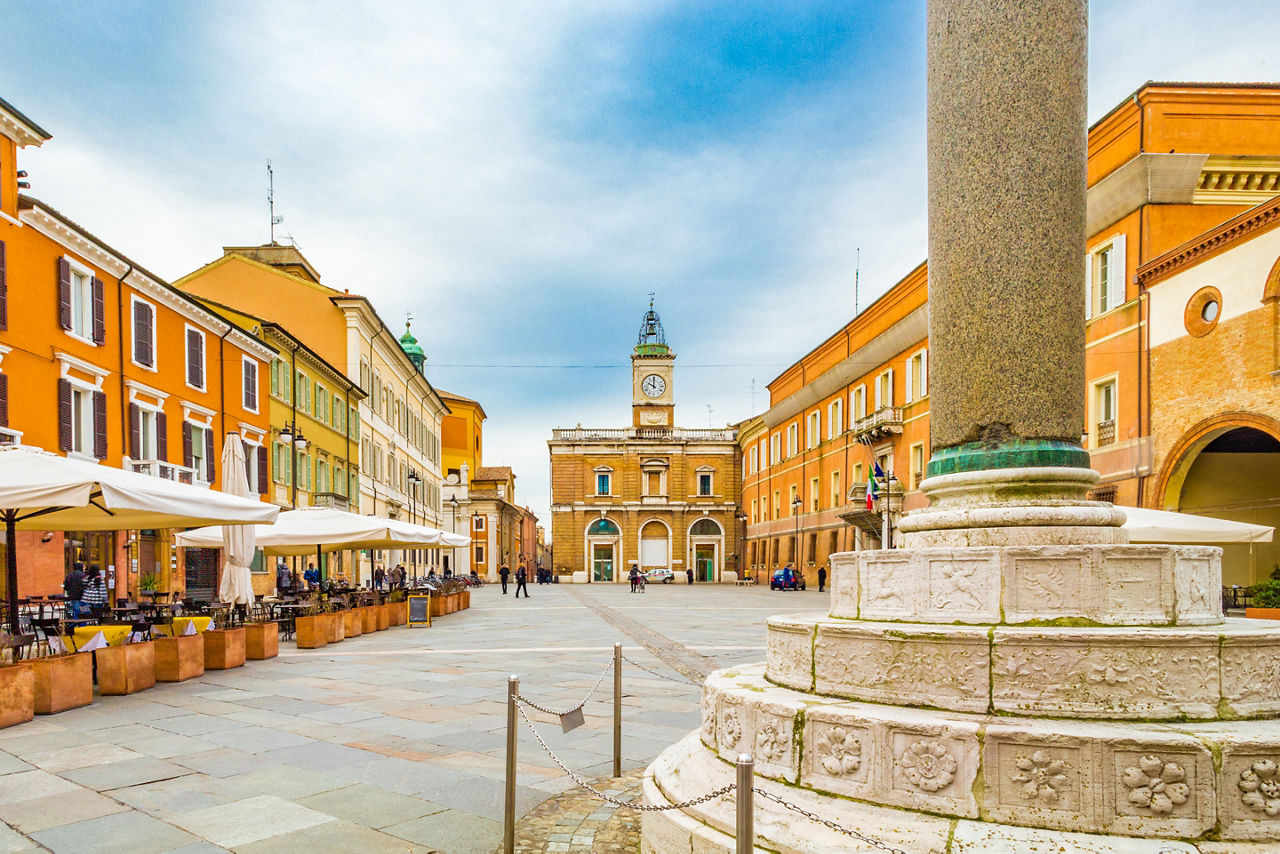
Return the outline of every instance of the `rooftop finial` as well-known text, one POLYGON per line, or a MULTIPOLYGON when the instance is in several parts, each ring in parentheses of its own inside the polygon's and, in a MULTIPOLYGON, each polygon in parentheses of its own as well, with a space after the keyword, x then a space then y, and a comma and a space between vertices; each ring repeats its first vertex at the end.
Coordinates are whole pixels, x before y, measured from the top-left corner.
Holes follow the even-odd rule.
POLYGON ((664 355, 670 352, 665 337, 665 333, 659 316, 654 308, 654 293, 650 291, 649 309, 644 316, 635 351, 639 355, 664 355))

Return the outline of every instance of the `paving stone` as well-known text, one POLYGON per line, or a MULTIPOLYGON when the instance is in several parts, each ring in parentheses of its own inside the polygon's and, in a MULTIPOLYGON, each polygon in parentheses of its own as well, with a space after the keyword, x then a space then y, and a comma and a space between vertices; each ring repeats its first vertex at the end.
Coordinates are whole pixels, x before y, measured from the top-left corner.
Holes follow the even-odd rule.
POLYGON ((63 772, 59 775, 67 780, 98 791, 103 791, 132 786, 185 775, 191 772, 187 769, 161 760, 145 757, 116 762, 108 765, 97 765, 63 772))
POLYGON ((236 849, 237 854, 274 854, 281 851, 320 852, 327 854, 392 854, 396 852, 412 852, 425 854, 437 850, 429 846, 414 844, 401 838, 349 822, 335 821, 273 837, 259 842, 241 846, 236 849))
POLYGON ((25 759, 28 763, 54 773, 92 766, 126 761, 143 757, 131 750, 115 744, 97 743, 29 754, 25 759))
POLYGON ((437 850, 451 854, 489 854, 501 840, 502 832, 501 822, 462 812, 451 810, 385 828, 385 833, 437 850))
POLYGON ((258 793, 223 779, 199 774, 191 774, 186 776, 111 791, 111 797, 125 804, 158 817, 163 817, 203 809, 252 797, 258 793))
POLYGON ((333 817, 276 797, 264 795, 194 811, 175 816, 171 819, 172 823, 189 831, 202 839, 227 848, 232 848, 316 825, 334 821, 333 817))
POLYGON ((32 838, 52 851, 73 854, 90 854, 94 852, 118 852, 124 849, 133 854, 155 854, 200 841, 196 837, 171 825, 136 811, 129 811, 65 825, 32 833, 32 838))
POLYGON ((349 786, 351 782, 338 777, 306 770, 283 764, 277 764, 264 767, 248 773, 237 775, 224 779, 241 787, 260 794, 270 794, 287 799, 296 800, 320 793, 349 786))
POLYGON ((129 807, 113 799, 84 788, 77 788, 72 791, 24 800, 0 802, 0 819, 21 831, 28 834, 49 828, 127 811, 129 807))
POLYGON ((443 811, 447 808, 423 799, 395 793, 369 784, 356 784, 347 787, 295 800, 300 804, 309 808, 373 828, 381 828, 443 811))
POLYGON ((0 777, 0 805, 10 804, 33 799, 81 791, 80 787, 65 779, 41 770, 14 773, 0 777))
POLYGON ((26 836, 4 825, 0 825, 0 854, 17 854, 17 852, 34 851, 39 850, 39 846, 26 836))
POLYGON ((21 771, 33 770, 33 766, 6 752, 0 751, 0 776, 21 771))

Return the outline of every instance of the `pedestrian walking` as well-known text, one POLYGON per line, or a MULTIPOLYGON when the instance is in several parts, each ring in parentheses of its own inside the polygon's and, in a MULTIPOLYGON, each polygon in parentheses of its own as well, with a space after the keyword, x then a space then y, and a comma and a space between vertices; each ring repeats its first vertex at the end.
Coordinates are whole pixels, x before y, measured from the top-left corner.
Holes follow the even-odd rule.
POLYGON ((84 606, 92 613, 100 615, 106 610, 108 595, 105 583, 100 567, 96 564, 91 564, 87 571, 82 599, 84 606))
POLYGON ((635 593, 637 589, 639 581, 639 572, 638 567, 634 564, 632 564, 629 572, 630 590, 631 593, 635 593))
POLYGON ((502 590, 502 594, 506 595, 508 591, 508 580, 511 573, 509 566, 504 562, 500 565, 499 573, 502 590))
POLYGON ((385 588, 386 580, 386 573, 384 568, 378 567, 374 573, 374 588, 380 591, 385 588))
POLYGON ((84 607, 82 600, 85 587, 84 564, 79 561, 75 561, 70 572, 64 578, 63 585, 66 613, 67 617, 73 619, 80 616, 84 607))
POLYGON ((824 564, 819 567, 817 574, 819 588, 819 592, 823 593, 827 577, 827 570, 824 564))
POLYGON ((692 568, 687 568, 686 571, 687 584, 691 586, 694 582, 694 572, 692 568))
POLYGON ((518 599, 522 589, 526 598, 529 598, 529 593, 527 589, 527 570, 523 564, 518 567, 516 575, 516 588, 515 595, 518 599))

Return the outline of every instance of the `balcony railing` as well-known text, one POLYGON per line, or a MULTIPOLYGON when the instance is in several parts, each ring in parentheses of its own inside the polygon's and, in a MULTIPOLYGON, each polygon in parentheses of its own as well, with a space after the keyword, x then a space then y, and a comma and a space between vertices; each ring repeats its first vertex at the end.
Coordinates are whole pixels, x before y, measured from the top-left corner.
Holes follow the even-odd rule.
POLYGON ((684 441, 705 441, 732 442, 736 440, 736 431, 730 428, 720 429, 696 429, 657 427, 620 428, 580 428, 553 429, 553 440, 584 441, 622 441, 632 439, 650 439, 684 441))
POLYGON ((1116 439, 1116 420, 1098 421, 1097 428, 1097 446, 1101 447, 1115 443, 1116 439))
POLYGON ((152 460, 126 460, 126 468, 131 471, 190 485, 208 486, 207 482, 198 477, 196 469, 167 462, 167 461, 150 459, 152 460))
POLYGON ((347 497, 331 492, 312 493, 312 506, 329 508, 347 511, 349 508, 349 503, 347 497))
POLYGON ((853 431, 860 439, 864 436, 872 439, 876 439, 902 433, 902 411, 900 407, 882 407, 876 411, 854 422, 853 431))
POLYGON ((22 431, 13 430, 6 427, 0 427, 0 446, 17 446, 22 444, 21 440, 23 435, 22 431))

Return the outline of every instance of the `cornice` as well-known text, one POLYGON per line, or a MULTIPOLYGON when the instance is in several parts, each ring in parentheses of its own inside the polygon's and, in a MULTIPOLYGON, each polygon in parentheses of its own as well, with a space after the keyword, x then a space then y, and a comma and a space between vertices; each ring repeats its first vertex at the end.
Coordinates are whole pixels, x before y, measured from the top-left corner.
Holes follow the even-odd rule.
POLYGON ((1271 201, 1249 210, 1140 267, 1136 274, 1136 282, 1145 287, 1149 287, 1181 270, 1199 263, 1225 250, 1260 231, 1267 230, 1280 224, 1280 196, 1276 196, 1271 201))

